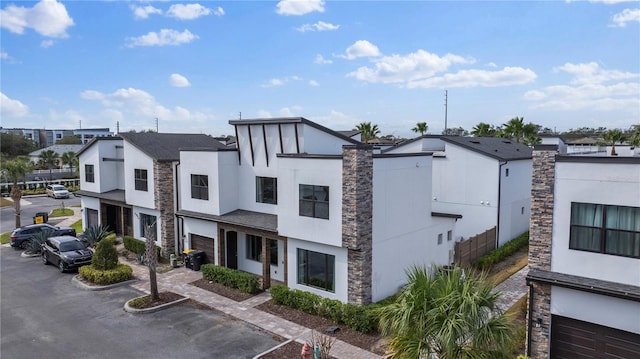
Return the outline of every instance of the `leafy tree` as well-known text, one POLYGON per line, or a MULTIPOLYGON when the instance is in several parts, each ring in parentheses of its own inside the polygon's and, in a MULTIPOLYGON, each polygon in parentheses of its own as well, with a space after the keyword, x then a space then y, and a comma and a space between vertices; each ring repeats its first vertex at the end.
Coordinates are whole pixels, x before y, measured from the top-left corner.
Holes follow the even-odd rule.
POLYGON ((380 328, 383 334, 391 337, 389 347, 392 352, 392 358, 440 358, 444 359, 465 358, 508 358, 514 333, 510 318, 497 307, 496 302, 500 294, 493 291, 493 287, 484 276, 473 273, 466 273, 458 267, 449 270, 433 267, 429 268, 414 266, 407 270, 408 285, 401 291, 394 303, 385 306, 376 311, 380 319, 380 328))
POLYGON ((103 240, 98 243, 95 252, 92 259, 92 264, 95 269, 100 270, 111 270, 117 267, 118 261, 118 255, 116 250, 114 240, 103 240))
POLYGON ((73 167, 75 163, 75 159, 76 157, 75 152, 71 151, 68 151, 63 153, 60 157, 60 162, 64 165, 68 165, 71 169, 72 174, 73 172, 73 167))
POLYGON ((26 174, 31 172, 33 167, 30 161, 25 157, 18 157, 17 159, 4 162, 2 168, 2 174, 12 185, 10 193, 10 197, 13 201, 13 205, 15 213, 15 227, 17 228, 21 227, 21 220, 20 216, 21 212, 21 206, 20 201, 22 197, 22 190, 18 184, 21 180, 24 183, 26 179, 26 174))
POLYGON ((428 125, 427 122, 418 122, 414 128, 412 128, 412 131, 416 133, 420 133, 422 137, 427 131, 428 129, 428 125))
POLYGON ((474 127, 471 132, 471 136, 472 135, 476 137, 494 137, 496 133, 496 130, 494 126, 490 124, 481 122, 475 126, 474 127))
POLYGON ((380 132, 377 125, 372 125, 371 122, 362 122, 356 126, 356 129, 360 131, 361 133, 361 138, 362 142, 367 143, 371 140, 375 138, 380 132))
POLYGON ((542 143, 542 139, 540 136, 534 135, 527 135, 523 138, 523 142, 522 143, 528 146, 534 146, 534 145, 542 143))
POLYGON ((5 158, 11 159, 21 155, 27 155, 38 148, 35 142, 31 140, 27 139, 21 135, 10 133, 0 133, 0 151, 5 158))
POLYGON ((627 138, 628 137, 627 142, 628 140, 629 145, 636 147, 640 147, 640 125, 635 125, 629 130, 627 138))
POLYGON ((49 175, 50 173, 49 179, 52 179, 52 168, 57 166, 59 161, 59 157, 58 153, 52 150, 45 150, 40 153, 40 157, 39 164, 49 169, 49 175))
POLYGON ((456 127, 458 128, 448 128, 442 132, 443 135, 454 136, 464 136, 468 135, 468 131, 461 127, 456 127))
POLYGON ((615 150, 615 144, 617 143, 621 143, 625 139, 622 131, 618 129, 613 129, 606 132, 602 135, 602 136, 605 141, 612 146, 610 155, 612 156, 616 156, 617 154, 615 150))
POLYGON ((503 125, 502 130, 504 136, 515 139, 518 144, 524 136, 524 118, 520 117, 515 117, 510 120, 505 124, 503 125))

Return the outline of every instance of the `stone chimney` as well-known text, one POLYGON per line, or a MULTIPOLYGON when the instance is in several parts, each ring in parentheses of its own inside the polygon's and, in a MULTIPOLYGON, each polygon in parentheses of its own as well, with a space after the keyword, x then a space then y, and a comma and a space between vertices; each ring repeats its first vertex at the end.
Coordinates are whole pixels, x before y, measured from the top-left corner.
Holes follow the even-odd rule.
POLYGON ((533 155, 533 168, 531 200, 530 234, 529 245, 529 268, 549 271, 551 260, 551 248, 553 217, 555 172, 555 159, 558 152, 556 145, 539 145, 534 148, 533 155))

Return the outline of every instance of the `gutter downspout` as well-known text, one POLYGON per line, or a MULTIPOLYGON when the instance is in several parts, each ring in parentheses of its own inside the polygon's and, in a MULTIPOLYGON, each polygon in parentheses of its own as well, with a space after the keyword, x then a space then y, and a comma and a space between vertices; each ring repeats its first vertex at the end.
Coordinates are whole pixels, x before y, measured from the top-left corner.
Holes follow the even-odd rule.
POLYGON ((528 311, 527 318, 528 316, 527 331, 527 338, 526 353, 527 357, 531 357, 531 338, 532 326, 531 328, 532 322, 532 315, 533 307, 532 309, 533 301, 533 286, 531 282, 527 278, 526 283, 529 288, 528 307, 528 311))
POLYGON ((502 178, 502 167, 508 163, 508 161, 500 161, 499 166, 499 178, 498 187, 497 210, 496 233, 496 249, 499 248, 500 228, 500 220, 501 198, 501 190, 502 184, 501 186, 502 178))
MULTIPOLYGON (((179 176, 180 164, 178 161, 175 165, 174 173, 175 173, 174 185, 175 195, 175 202, 174 215, 180 208, 180 195, 179 176)), ((177 256, 181 253, 180 248, 180 240, 182 237, 182 219, 175 224, 174 233, 178 233, 174 240, 174 251, 177 256)), ((176 215, 177 219, 181 219, 181 218, 176 215)))

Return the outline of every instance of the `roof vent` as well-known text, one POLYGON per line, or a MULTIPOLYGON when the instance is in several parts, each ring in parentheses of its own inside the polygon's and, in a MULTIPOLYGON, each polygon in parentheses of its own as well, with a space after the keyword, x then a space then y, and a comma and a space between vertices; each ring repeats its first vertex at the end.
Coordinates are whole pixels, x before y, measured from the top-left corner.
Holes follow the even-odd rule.
POLYGON ((480 144, 480 141, 474 140, 469 141, 472 143, 479 144, 480 144))
POLYGON ((511 144, 512 142, 507 140, 503 140, 502 142, 507 144, 511 144))

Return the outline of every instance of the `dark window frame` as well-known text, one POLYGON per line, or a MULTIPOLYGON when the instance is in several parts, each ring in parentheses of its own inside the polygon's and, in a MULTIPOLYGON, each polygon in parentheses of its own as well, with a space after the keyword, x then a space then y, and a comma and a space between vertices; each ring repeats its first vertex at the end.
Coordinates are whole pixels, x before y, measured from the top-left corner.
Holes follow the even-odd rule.
POLYGON ((256 203, 277 204, 277 178, 272 177, 268 177, 256 176, 256 203))
POLYGON ((93 164, 85 164, 85 182, 92 183, 96 182, 95 181, 95 168, 93 164))
POLYGON ((324 219, 330 219, 330 197, 329 186, 303 184, 299 184, 299 215, 301 216, 324 219), (327 199, 317 198, 316 194, 320 194, 327 199))
MULTIPOLYGON (((625 257, 636 258, 640 258, 640 250, 636 249, 634 253, 619 253, 607 248, 611 245, 615 245, 613 241, 623 241, 622 235, 628 236, 627 240, 639 242, 635 244, 631 244, 632 249, 640 247, 640 231, 609 227, 607 224, 613 212, 619 209, 629 209, 634 210, 640 213, 640 208, 636 207, 598 204, 575 202, 571 202, 569 249, 625 257), (591 225, 583 223, 574 223, 580 220, 575 212, 580 210, 579 206, 590 206, 594 209, 593 220, 599 223, 591 225), (596 241, 589 249, 580 233, 591 233, 592 239, 596 241)), ((640 222, 640 216, 636 218, 640 222)))
POLYGON ((195 199, 204 200, 208 200, 209 198, 208 175, 191 174, 191 198, 195 199))
POLYGON ((262 260, 262 237, 250 234, 246 234, 245 239, 246 247, 245 249, 246 259, 254 261, 261 262, 262 260))
POLYGON ((142 191, 148 191, 148 171, 145 169, 134 169, 134 182, 135 190, 142 191))
POLYGON ((143 213, 139 213, 139 220, 141 237, 146 238, 145 233, 145 229, 146 225, 151 225, 151 229, 154 233, 156 242, 159 239, 157 233, 157 218, 156 216, 143 213))
POLYGON ((297 248, 297 283, 303 285, 329 292, 335 293, 335 256, 330 254, 322 253, 300 248, 297 248), (319 278, 314 273, 310 273, 312 267, 316 267, 319 265, 317 264, 324 265, 324 272, 318 274, 324 274, 324 278, 319 278), (320 261, 325 263, 311 263, 311 259, 320 259, 320 261))

